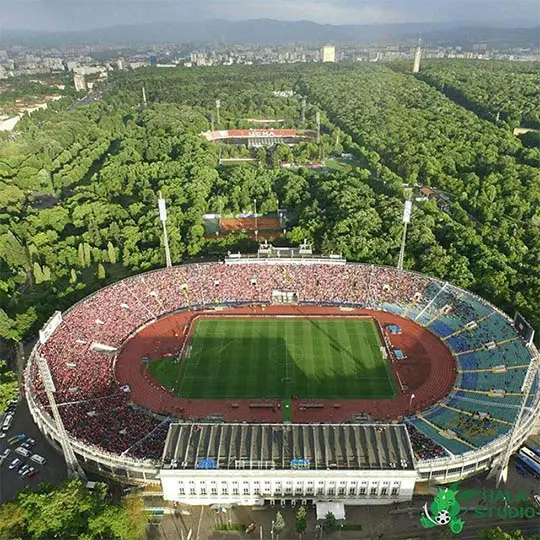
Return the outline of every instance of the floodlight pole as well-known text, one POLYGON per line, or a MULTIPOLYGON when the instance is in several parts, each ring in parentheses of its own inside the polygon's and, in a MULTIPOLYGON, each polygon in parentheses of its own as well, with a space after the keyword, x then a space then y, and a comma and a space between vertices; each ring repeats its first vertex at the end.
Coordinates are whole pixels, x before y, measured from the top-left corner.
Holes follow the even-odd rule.
POLYGON ((403 270, 404 257, 405 253, 406 239, 408 225, 409 224, 405 222, 403 227, 403 231, 401 244, 397 267, 398 270, 403 270))
POLYGON ((404 259, 406 242, 407 230, 411 215, 412 207, 412 202, 408 199, 405 203, 403 218, 403 231, 400 252, 398 260, 397 268, 399 271, 403 270, 404 259))
POLYGON ((254 205, 255 223, 255 234, 256 240, 258 237, 258 230, 257 211, 257 201, 258 200, 254 199, 254 205))
POLYGON ((165 249, 166 261, 166 267, 169 268, 172 266, 169 245, 168 239, 167 222, 167 213, 165 200, 162 197, 161 192, 159 192, 158 204, 160 220, 162 222, 163 230, 163 236, 165 249))
POLYGON ((67 475, 69 479, 80 478, 85 480, 86 476, 83 470, 77 460, 60 414, 57 405, 54 395, 56 390, 52 376, 46 358, 38 354, 36 354, 36 361, 48 401, 51 408, 52 416, 56 425, 59 441, 65 458, 67 469, 67 475))

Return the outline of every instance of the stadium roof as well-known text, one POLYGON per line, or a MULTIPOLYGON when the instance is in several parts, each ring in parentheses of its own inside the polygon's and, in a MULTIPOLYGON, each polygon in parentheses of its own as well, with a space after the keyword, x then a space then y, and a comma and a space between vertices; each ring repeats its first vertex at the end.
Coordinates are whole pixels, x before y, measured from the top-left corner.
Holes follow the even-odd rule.
POLYGON ((301 469, 398 470, 414 470, 413 453, 405 426, 401 424, 243 424, 236 423, 210 424, 179 424, 170 425, 163 457, 163 468, 184 469, 301 469))

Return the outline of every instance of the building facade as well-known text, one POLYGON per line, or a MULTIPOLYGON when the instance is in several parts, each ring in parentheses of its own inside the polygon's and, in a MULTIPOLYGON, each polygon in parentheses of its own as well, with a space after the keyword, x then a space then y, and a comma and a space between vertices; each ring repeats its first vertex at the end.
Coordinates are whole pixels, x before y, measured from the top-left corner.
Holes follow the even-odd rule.
POLYGON ((331 45, 326 45, 321 48, 321 60, 323 63, 326 62, 336 62, 336 51, 335 46, 331 45))
POLYGON ((400 424, 172 424, 169 429, 160 475, 165 499, 192 505, 228 504, 247 505, 310 503, 332 501, 350 505, 361 504, 386 504, 411 500, 417 475, 411 446, 406 428, 400 424))

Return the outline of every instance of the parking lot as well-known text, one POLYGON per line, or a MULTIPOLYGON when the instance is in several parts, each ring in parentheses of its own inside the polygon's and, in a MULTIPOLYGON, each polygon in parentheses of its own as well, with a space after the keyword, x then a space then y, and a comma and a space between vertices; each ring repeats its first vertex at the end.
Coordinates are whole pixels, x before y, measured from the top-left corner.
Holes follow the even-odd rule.
POLYGON ((42 482, 47 482, 56 485, 66 479, 66 469, 63 457, 56 452, 47 441, 33 421, 25 401, 20 401, 15 410, 15 414, 11 427, 7 432, 5 437, 0 439, 0 456, 8 448, 12 450, 0 468, 0 503, 12 500, 20 490, 27 486, 34 490, 42 482), (8 439, 20 434, 25 434, 25 439, 32 438, 37 442, 30 450, 31 454, 36 453, 46 459, 47 463, 42 466, 14 452, 16 448, 20 446, 23 441, 9 445, 8 439), (36 469, 37 473, 33 478, 23 478, 15 469, 10 470, 9 465, 15 458, 19 458, 21 462, 30 465, 36 469))

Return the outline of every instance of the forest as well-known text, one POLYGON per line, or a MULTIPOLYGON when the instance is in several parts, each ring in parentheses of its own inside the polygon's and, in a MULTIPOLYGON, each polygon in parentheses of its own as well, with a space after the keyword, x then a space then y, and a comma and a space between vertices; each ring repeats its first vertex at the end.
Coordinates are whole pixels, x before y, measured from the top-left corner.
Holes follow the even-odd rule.
POLYGON ((55 488, 50 484, 42 483, 34 493, 28 489, 20 491, 14 502, 7 502, 0 506, 0 540, 68 538, 77 538, 81 540, 106 539, 130 540, 141 537, 147 525, 147 520, 142 499, 138 498, 126 498, 121 505, 113 504, 104 483, 97 483, 92 491, 88 490, 80 480, 70 480, 55 488))
MULTIPOLYGON (((306 237, 319 252, 342 252, 349 260, 395 265, 398 257, 404 198, 426 185, 449 199, 449 208, 442 209, 434 199, 415 203, 404 267, 422 271, 477 292, 511 314, 518 308, 536 327, 540 326, 540 200, 539 149, 526 147, 508 128, 471 109, 483 72, 475 62, 437 64, 418 77, 384 65, 307 65, 161 69, 149 68, 111 74, 100 99, 84 105, 65 99, 20 120, 17 136, 0 144, 0 336, 7 344, 29 338, 56 309, 63 310, 91 292, 122 277, 164 265, 156 197, 160 190, 168 205, 170 245, 173 263, 222 255, 229 249, 255 250, 255 241, 247 236, 206 238, 202 214, 221 211, 229 215, 251 210, 254 198, 261 214, 285 207, 296 218, 285 235, 274 241, 294 245, 306 237), (257 162, 231 166, 219 165, 220 148, 199 136, 205 130, 248 126, 248 118, 281 119, 283 127, 316 129, 316 112, 321 113, 321 144, 311 141, 292 149, 285 145, 256 151, 257 162), (448 77, 455 72, 471 83, 470 100, 465 104, 439 88, 436 77, 448 77), (345 152, 353 155, 352 166, 314 169, 305 166, 345 152), (292 97, 276 97, 274 91, 295 90, 292 97), (147 105, 142 104, 142 86, 147 94, 147 105), (219 119, 215 100, 220 99, 219 119)), ((520 66, 509 63, 493 66, 489 94, 521 95, 523 87, 500 82, 507 74, 528 75, 520 66)), ((250 150, 222 145, 221 152, 227 156, 249 155, 250 150)), ((522 118, 532 119, 528 98, 516 103, 522 118)))
POLYGON ((537 65, 533 63, 485 61, 463 62, 458 60, 450 61, 431 61, 426 62, 420 77, 460 104, 474 112, 479 116, 511 129, 521 126, 531 128, 540 129, 540 94, 538 90, 540 83, 540 76, 537 65))

